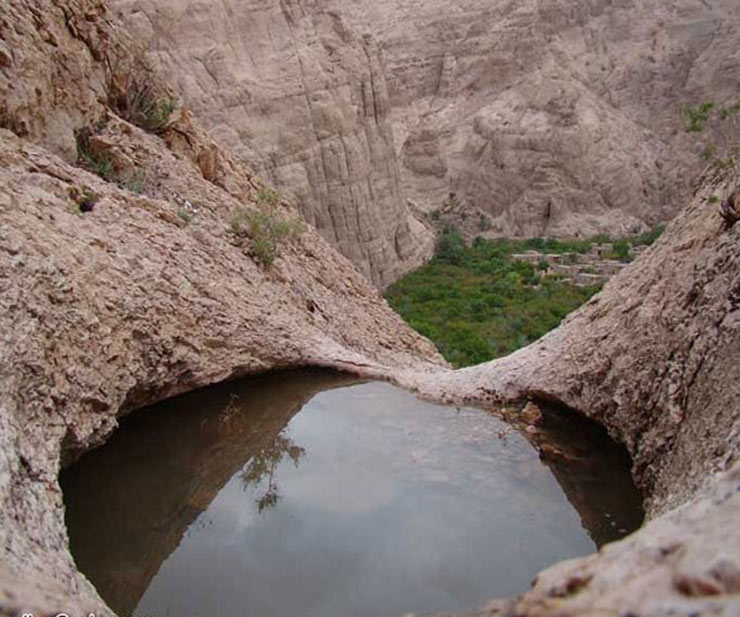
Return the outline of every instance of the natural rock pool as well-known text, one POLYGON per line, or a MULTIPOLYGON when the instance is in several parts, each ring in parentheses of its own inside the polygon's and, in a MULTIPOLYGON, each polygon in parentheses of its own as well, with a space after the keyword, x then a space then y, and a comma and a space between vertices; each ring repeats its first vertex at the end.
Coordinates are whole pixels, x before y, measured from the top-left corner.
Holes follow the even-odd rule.
POLYGON ((538 571, 558 560, 592 552, 596 546, 632 531, 643 520, 639 495, 631 482, 628 456, 591 425, 554 409, 546 414, 537 434, 519 432, 485 411, 435 406, 393 386, 315 370, 271 374, 201 390, 131 414, 106 445, 87 454, 61 475, 72 552, 78 565, 113 609, 123 616, 314 617, 390 616, 405 613, 476 607, 490 597, 524 592, 538 571))

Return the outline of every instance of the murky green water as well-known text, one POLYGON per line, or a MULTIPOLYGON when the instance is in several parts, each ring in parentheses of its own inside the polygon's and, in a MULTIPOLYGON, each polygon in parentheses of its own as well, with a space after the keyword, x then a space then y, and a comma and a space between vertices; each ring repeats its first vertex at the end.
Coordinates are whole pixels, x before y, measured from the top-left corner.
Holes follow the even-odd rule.
POLYGON ((527 588, 538 570, 561 559, 592 552, 597 544, 620 536, 640 523, 639 497, 628 476, 626 457, 598 432, 555 414, 542 425, 544 433, 567 441, 547 465, 526 438, 486 412, 432 405, 385 383, 357 383, 344 376, 314 370, 275 374, 211 388, 174 399, 131 416, 105 446, 90 453, 62 474, 72 551, 80 568, 120 615, 196 617, 382 617, 405 613, 474 607, 492 596, 518 594, 527 588))

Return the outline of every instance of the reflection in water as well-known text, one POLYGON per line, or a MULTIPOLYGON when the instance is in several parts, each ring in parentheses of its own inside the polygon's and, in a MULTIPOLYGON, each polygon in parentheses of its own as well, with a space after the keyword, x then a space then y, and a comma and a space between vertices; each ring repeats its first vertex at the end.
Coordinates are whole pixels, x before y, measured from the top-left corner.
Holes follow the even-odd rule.
POLYGON ((247 464, 241 473, 240 477, 245 487, 259 487, 267 477, 267 485, 260 497, 255 500, 260 514, 267 508, 274 507, 279 499, 279 491, 275 475, 276 468, 286 454, 297 468, 301 458, 305 455, 305 449, 296 445, 283 431, 266 447, 257 452, 247 464))
POLYGON ((121 615, 197 617, 217 614, 221 617, 385 616, 478 606, 490 596, 515 594, 527 588, 535 572, 557 560, 593 551, 594 546, 634 528, 640 521, 639 499, 627 472, 628 460, 600 435, 583 432, 558 413, 548 417, 536 438, 542 454, 517 431, 500 440, 508 425, 484 412, 435 406, 382 382, 359 384, 348 377, 315 370, 274 374, 212 388, 174 399, 131 417, 104 447, 88 454, 61 476, 73 555, 104 598, 121 615))

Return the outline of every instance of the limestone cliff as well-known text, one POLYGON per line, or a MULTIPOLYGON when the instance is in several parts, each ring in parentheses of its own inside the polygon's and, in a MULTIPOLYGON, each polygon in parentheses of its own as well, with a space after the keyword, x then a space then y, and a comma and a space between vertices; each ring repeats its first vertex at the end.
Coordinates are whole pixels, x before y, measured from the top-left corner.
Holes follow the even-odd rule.
POLYGON ((146 42, 151 57, 171 77, 186 102, 219 140, 248 161, 253 169, 295 200, 307 220, 376 284, 382 287, 418 265, 431 254, 432 234, 409 213, 404 202, 390 121, 387 85, 379 51, 372 37, 360 37, 340 14, 313 0, 253 0, 245 2, 231 0, 219 3, 121 0, 114 3, 137 36, 146 42))
MULTIPOLYGON (((367 273, 369 264, 400 260, 397 273, 418 259, 423 232, 405 228, 401 198, 408 198, 419 212, 438 210, 452 191, 478 221, 481 211, 487 220, 479 232, 500 235, 584 235, 602 232, 624 235, 674 215, 690 194, 690 185, 700 168, 698 140, 683 134, 682 105, 734 97, 740 87, 740 9, 734 0, 560 1, 429 0, 425 2, 328 0, 202 4, 191 0, 114 0, 114 4, 136 33, 146 38, 151 56, 175 78, 186 99, 215 131, 287 190, 296 194, 323 234, 367 273), (380 254, 381 237, 396 238, 397 251, 380 254), (369 174, 388 190, 356 187, 369 174)), ((393 276, 374 273, 373 281, 385 283, 393 276)))
POLYGON ((372 3, 345 3, 367 30, 376 33, 384 53, 397 142, 402 151, 402 177, 409 197, 426 209, 439 208, 451 190, 471 207, 491 214, 494 233, 506 235, 569 235, 602 232, 623 234, 642 225, 671 217, 690 194, 689 183, 697 174, 696 143, 682 135, 681 105, 736 96, 740 82, 739 8, 732 0, 707 3, 700 0, 554 1, 533 0, 487 2, 472 0, 409 3, 402 0, 384 0, 372 3))

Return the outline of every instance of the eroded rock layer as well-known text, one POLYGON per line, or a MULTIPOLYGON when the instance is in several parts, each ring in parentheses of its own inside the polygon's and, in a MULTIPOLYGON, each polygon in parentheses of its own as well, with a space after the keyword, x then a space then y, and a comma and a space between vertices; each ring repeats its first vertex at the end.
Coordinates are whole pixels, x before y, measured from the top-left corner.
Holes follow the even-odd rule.
POLYGON ((611 2, 598 0, 538 0, 485 2, 480 0, 414 2, 384 0, 372 3, 345 3, 367 30, 376 32, 384 53, 397 142, 402 151, 402 176, 410 198, 426 209, 438 209, 451 190, 472 209, 488 213, 492 218, 492 233, 507 235, 569 235, 602 232, 620 234, 674 215, 690 194, 690 182, 700 171, 697 139, 684 135, 681 106, 709 99, 736 99, 740 84, 739 6, 731 0, 709 3, 698 0, 660 0, 611 2))
POLYGON ((682 106, 712 99, 721 102, 735 98, 740 87, 740 9, 734 0, 564 1, 448 0, 355 2, 348 0, 267 0, 206 4, 190 0, 114 0, 114 5, 136 33, 147 40, 150 53, 176 80, 186 100, 216 133, 297 199, 325 236, 382 285, 428 250, 427 235, 404 213, 403 198, 417 215, 440 209, 452 191, 480 225, 479 233, 510 236, 614 234, 622 236, 673 216, 690 195, 691 181, 699 174, 702 140, 683 132, 682 106), (396 253, 382 249, 395 237, 396 253), (394 258, 399 267, 384 265, 394 258))
POLYGON ((432 234, 409 213, 403 198, 389 115, 387 86, 378 48, 372 36, 360 37, 338 12, 332 11, 322 2, 298 0, 256 0, 219 3, 122 0, 115 4, 165 73, 172 76, 187 105, 199 115, 220 141, 248 160, 252 168, 294 199, 307 220, 376 284, 383 287, 423 261, 431 252, 432 234))

